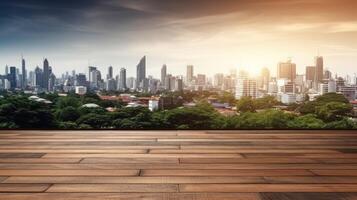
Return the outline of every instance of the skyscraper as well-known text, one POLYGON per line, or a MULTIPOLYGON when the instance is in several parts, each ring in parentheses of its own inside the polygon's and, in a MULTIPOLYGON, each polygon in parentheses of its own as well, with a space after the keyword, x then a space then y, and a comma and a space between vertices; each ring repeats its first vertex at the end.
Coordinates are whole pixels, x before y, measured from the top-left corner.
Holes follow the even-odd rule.
POLYGON ((137 76, 136 80, 137 84, 136 84, 138 89, 146 89, 145 86, 146 85, 148 84, 145 84, 146 72, 146 56, 144 56, 140 61, 137 66, 137 76))
POLYGON ((108 72, 107 79, 109 79, 113 78, 113 67, 111 66, 108 67, 108 72))
POLYGON ((45 59, 43 65, 43 83, 42 88, 46 90, 48 90, 49 82, 50 71, 49 67, 49 63, 47 59, 45 59))
POLYGON ((9 68, 7 64, 5 67, 5 76, 9 74, 9 68))
POLYGON ((34 85, 34 86, 38 87, 42 87, 43 85, 43 71, 37 66, 35 70, 34 85))
POLYGON ((236 89, 235 98, 239 100, 240 99, 247 96, 252 98, 255 99, 257 95, 257 85, 256 80, 250 79, 247 72, 243 71, 240 71, 238 75, 236 89))
POLYGON ((315 79, 315 75, 316 67, 314 66, 307 66, 306 69, 306 81, 314 81, 315 79))
POLYGON ((277 75, 278 79, 287 79, 293 82, 295 81, 296 73, 296 64, 292 63, 290 60, 286 62, 281 62, 278 64, 277 75))
POLYGON ((270 72, 268 68, 264 67, 263 69, 262 67, 261 74, 261 78, 259 87, 264 90, 267 91, 268 91, 268 88, 270 80, 270 72))
POLYGON ((194 74, 194 66, 192 65, 188 65, 187 67, 187 71, 186 78, 187 84, 190 84, 192 82, 194 74))
POLYGON ((22 87, 25 88, 26 88, 27 84, 26 67, 25 64, 26 66, 25 60, 26 59, 22 58, 22 87))
POLYGON ((126 83, 126 70, 125 68, 121 68, 120 71, 119 86, 119 90, 125 90, 127 88, 126 83))
MULTIPOLYGON (((94 84, 94 82, 97 82, 96 72, 97 68, 93 66, 89 66, 88 69, 89 70, 88 73, 88 78, 90 87, 92 87, 94 84)), ((95 84, 96 86, 96 83, 95 84)))
POLYGON ((165 83, 165 79, 167 72, 167 68, 166 64, 164 64, 161 69, 161 85, 163 86, 165 83))
POLYGON ((315 59, 315 64, 316 68, 315 79, 316 83, 318 83, 322 82, 323 78, 323 57, 321 56, 317 56, 315 59))
POLYGON ((17 84, 16 79, 16 67, 10 67, 10 74, 8 74, 8 79, 10 83, 10 87, 11 89, 15 89, 17 84))

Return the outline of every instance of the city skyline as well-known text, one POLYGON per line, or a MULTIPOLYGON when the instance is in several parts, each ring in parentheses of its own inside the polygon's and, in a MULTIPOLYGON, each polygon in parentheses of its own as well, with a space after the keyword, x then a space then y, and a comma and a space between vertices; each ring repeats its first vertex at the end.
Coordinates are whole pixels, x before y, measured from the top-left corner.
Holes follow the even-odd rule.
POLYGON ((357 16, 354 11, 357 2, 350 0, 339 1, 335 0, 293 0, 289 1, 269 0, 264 1, 228 0, 219 1, 203 0, 168 2, 155 0, 85 1, 80 0, 75 2, 63 1, 58 2, 46 1, 31 1, 15 0, 10 2, 1 2, 0 28, 1 26, 0 69, 4 68, 6 64, 19 67, 21 53, 26 59, 26 65, 31 69, 42 65, 42 58, 47 57, 55 69, 56 75, 75 69, 81 72, 86 72, 88 65, 97 66, 102 72, 109 66, 113 66, 117 74, 122 67, 126 68, 128 76, 135 76, 137 61, 144 55, 148 56, 147 67, 155 77, 159 77, 162 65, 167 64, 168 73, 177 74, 184 74, 187 65, 194 65, 196 72, 213 76, 217 69, 227 71, 233 68, 245 68, 249 71, 256 72, 267 66, 274 75, 277 63, 286 60, 290 57, 297 66, 297 73, 301 74, 305 72, 305 67, 314 64, 313 56, 324 55, 325 67, 343 76, 353 73, 356 68, 357 40, 354 36, 357 31, 357 16))

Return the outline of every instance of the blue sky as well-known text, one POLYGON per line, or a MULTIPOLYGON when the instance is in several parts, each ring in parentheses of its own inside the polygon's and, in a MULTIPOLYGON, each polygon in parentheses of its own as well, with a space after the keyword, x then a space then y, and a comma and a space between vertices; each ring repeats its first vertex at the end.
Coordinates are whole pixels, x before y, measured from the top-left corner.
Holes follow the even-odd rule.
POLYGON ((86 72, 88 64, 97 66, 103 70, 112 64, 115 73, 119 73, 121 67, 126 67, 130 77, 135 75, 135 67, 142 55, 147 55, 148 73, 158 77, 162 64, 167 63, 169 73, 178 74, 185 74, 186 65, 193 64, 197 73, 206 73, 210 75, 220 72, 228 73, 231 68, 246 69, 254 74, 262 67, 267 67, 275 74, 277 62, 291 58, 298 65, 298 72, 303 73, 306 65, 313 65, 314 56, 319 52, 325 59, 325 66, 334 72, 343 75, 357 73, 357 2, 353 0, 189 0, 172 1, 156 0, 78 0, 74 1, 22 0, 5 0, 0 2, 0 70, 4 69, 5 65, 20 66, 21 53, 25 57, 30 69, 42 64, 42 59, 47 56, 56 74, 74 69, 78 72, 86 72))

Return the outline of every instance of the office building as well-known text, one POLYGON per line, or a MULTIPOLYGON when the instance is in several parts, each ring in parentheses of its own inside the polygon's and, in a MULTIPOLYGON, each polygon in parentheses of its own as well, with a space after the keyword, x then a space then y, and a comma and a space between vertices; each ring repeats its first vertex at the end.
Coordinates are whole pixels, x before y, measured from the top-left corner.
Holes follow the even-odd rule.
POLYGON ((256 80, 250 79, 247 72, 243 71, 240 71, 237 78, 235 98, 239 100, 240 99, 243 97, 252 97, 254 100, 257 96, 257 84, 256 80))
POLYGON ((188 65, 187 68, 186 77, 186 81, 189 86, 191 83, 192 83, 194 75, 194 66, 192 65, 188 65))
POLYGON ((26 88, 27 84, 27 80, 26 67, 25 59, 23 57, 22 60, 22 87, 23 89, 26 88))
POLYGON ((315 59, 315 64, 316 68, 315 79, 316 83, 318 83, 322 82, 323 78, 324 69, 323 68, 323 57, 319 56, 318 55, 315 59))
POLYGON ((145 84, 146 74, 146 56, 144 56, 140 61, 137 66, 137 70, 135 71, 137 72, 136 77, 136 83, 137 89, 142 90, 144 90, 148 87, 144 87, 148 84, 145 84))
POLYGON ((113 67, 111 66, 109 66, 108 69, 107 79, 109 79, 113 78, 113 67))
POLYGON ((167 68, 166 64, 164 64, 161 69, 161 81, 160 79, 161 83, 162 87, 163 86, 165 82, 165 78, 167 74, 167 68))
POLYGON ((118 89, 123 91, 126 90, 127 87, 126 82, 126 70, 125 68, 121 68, 120 71, 119 83, 119 87, 118 89))
POLYGON ((10 67, 10 73, 8 74, 8 78, 7 78, 10 83, 10 89, 15 89, 17 85, 16 69, 16 67, 12 67, 14 66, 10 67))
POLYGON ((280 79, 287 79, 293 82, 295 81, 296 73, 296 64, 292 63, 290 60, 286 62, 280 62, 278 65, 277 74, 277 78, 280 79))
POLYGON ((47 59, 45 59, 43 63, 43 80, 42 87, 46 92, 48 89, 49 82, 50 70, 49 63, 47 59))

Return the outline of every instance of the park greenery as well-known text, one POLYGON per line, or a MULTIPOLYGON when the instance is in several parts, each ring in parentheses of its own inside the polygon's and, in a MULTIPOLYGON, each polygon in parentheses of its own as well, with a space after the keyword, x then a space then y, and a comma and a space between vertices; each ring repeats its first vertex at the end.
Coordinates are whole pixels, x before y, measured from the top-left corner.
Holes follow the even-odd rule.
POLYGON ((302 103, 285 107, 273 97, 269 96, 259 99, 245 97, 238 101, 234 100, 233 94, 227 93, 222 94, 206 92, 185 92, 180 94, 186 102, 195 101, 196 105, 192 107, 178 107, 171 109, 152 112, 144 107, 126 107, 125 103, 118 101, 101 100, 97 94, 91 93, 81 96, 71 93, 66 96, 61 96, 57 94, 39 94, 38 96, 53 102, 49 104, 29 100, 29 95, 22 93, 11 93, 3 92, 0 99, 0 129, 7 129, 169 129, 291 129, 357 129, 357 124, 352 117, 352 106, 342 95, 334 93, 325 94, 312 101, 306 101, 302 103), (219 102, 227 102, 236 107, 237 111, 236 115, 230 116, 221 115, 205 100, 212 95, 217 97, 219 102), (82 107, 88 103, 95 103, 100 107, 82 107), (106 111, 107 107, 117 108, 112 112, 106 111))

